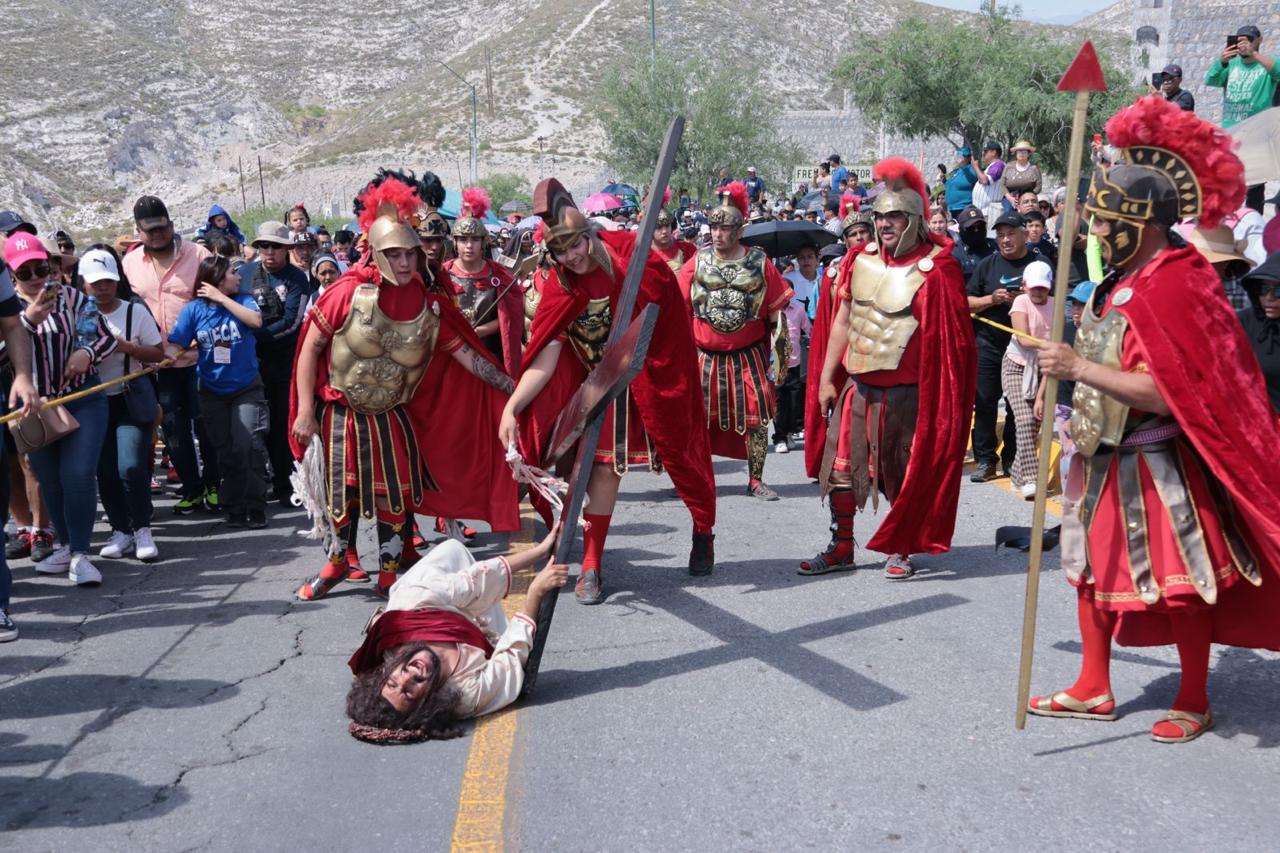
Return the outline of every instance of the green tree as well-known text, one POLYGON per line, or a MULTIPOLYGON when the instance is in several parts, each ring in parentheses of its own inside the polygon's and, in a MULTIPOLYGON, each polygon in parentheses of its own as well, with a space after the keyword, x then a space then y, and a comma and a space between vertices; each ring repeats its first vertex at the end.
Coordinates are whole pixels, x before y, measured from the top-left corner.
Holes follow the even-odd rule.
MULTIPOLYGON (((1014 19, 1005 7, 970 20, 909 18, 890 32, 861 38, 857 53, 842 58, 834 73, 835 82, 847 88, 864 117, 913 138, 942 137, 957 145, 979 146, 988 139, 1005 146, 1025 137, 1037 147, 1036 160, 1044 171, 1064 175, 1075 97, 1055 91, 1057 83, 1080 47, 1075 39, 1060 41, 1014 19)), ((1139 94, 1127 73, 1110 58, 1125 55, 1121 44, 1094 40, 1110 91, 1093 95, 1090 102, 1089 133, 1100 133, 1107 119, 1139 94)))
POLYGON ((532 194, 527 179, 519 175, 508 173, 498 173, 479 180, 479 183, 489 194, 495 215, 499 215, 500 208, 505 204, 512 201, 521 202, 527 205, 531 204, 532 194))
POLYGON ((666 130, 674 114, 685 115, 686 126, 670 182, 673 189, 687 186, 696 197, 708 194, 721 167, 737 177, 744 177, 746 166, 755 166, 773 192, 788 185, 790 170, 804 159, 798 147, 778 139, 779 104, 759 87, 758 70, 707 59, 686 59, 660 49, 654 62, 647 47, 607 68, 596 105, 605 133, 604 160, 624 179, 638 184, 650 179, 666 130))

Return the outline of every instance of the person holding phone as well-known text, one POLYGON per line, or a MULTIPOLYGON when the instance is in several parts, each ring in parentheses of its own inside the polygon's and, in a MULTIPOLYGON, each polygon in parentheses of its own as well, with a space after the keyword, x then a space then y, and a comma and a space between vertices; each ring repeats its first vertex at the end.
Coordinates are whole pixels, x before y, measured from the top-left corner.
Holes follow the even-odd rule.
MULTIPOLYGON (((1205 77, 1205 85, 1224 88, 1224 100, 1222 126, 1225 130, 1272 106, 1280 79, 1280 67, 1276 57, 1261 52, 1262 34, 1255 25, 1246 25, 1239 28, 1234 37, 1227 36, 1227 45, 1220 55, 1218 62, 1212 63, 1205 77)), ((1264 184, 1250 186, 1246 199, 1247 206, 1262 213, 1264 202, 1264 184)))
POLYGON ((1189 91, 1181 88, 1182 78, 1182 68, 1174 63, 1164 66, 1164 70, 1153 75, 1151 94, 1163 94, 1166 100, 1173 102, 1183 110, 1190 112, 1195 112, 1195 99, 1189 91))

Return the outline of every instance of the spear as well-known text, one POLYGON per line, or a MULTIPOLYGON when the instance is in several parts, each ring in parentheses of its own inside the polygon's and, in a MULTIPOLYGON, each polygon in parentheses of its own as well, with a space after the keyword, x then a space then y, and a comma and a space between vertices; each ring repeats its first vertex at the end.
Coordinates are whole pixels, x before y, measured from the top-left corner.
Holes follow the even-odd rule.
MULTIPOLYGON (((1092 43, 1087 39, 1057 86, 1058 92, 1074 92, 1076 97, 1067 163, 1067 190, 1062 231, 1063 249, 1060 253, 1055 278, 1055 300, 1050 341, 1060 343, 1063 338, 1072 244, 1077 230, 1078 189, 1086 128, 1089 92, 1106 90, 1105 79, 1092 43)), ((1015 726, 1019 731, 1025 727, 1032 669, 1045 519, 1051 448, 1054 432, 1054 419, 1047 414, 1042 420, 1039 439, 1039 459, 1025 600, 1015 726)), ((1045 402, 1056 400, 1058 380, 1046 377, 1045 402)))

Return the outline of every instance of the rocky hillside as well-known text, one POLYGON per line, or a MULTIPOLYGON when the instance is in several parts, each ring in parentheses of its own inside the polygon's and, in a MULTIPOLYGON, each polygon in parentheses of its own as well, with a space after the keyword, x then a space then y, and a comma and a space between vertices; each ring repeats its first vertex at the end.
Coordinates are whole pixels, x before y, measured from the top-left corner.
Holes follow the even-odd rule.
MULTIPOLYGON (((80 229, 119 223, 128 217, 129 201, 143 191, 169 198, 175 215, 194 222, 211 199, 240 208, 238 162, 244 162, 251 206, 258 191, 255 158, 262 156, 267 204, 345 202, 370 170, 387 161, 437 170, 453 185, 466 174, 471 92, 436 62, 447 61, 479 89, 481 172, 515 171, 531 177, 553 171, 582 186, 606 177, 596 154, 600 132, 591 115, 592 85, 613 57, 648 41, 647 3, 624 0, 363 0, 357 14, 334 13, 347 5, 311 0, 267 0, 231 5, 215 0, 8 0, 6 48, 0 52, 0 79, 7 81, 0 105, 0 207, 16 206, 46 225, 80 229), (492 78, 492 102, 486 87, 486 53, 492 78)), ((859 32, 891 27, 908 14, 960 14, 908 0, 834 6, 824 0, 657 0, 658 40, 666 48, 700 53, 711 63, 744 50, 760 58, 760 88, 778 94, 789 109, 823 108, 833 101, 827 71, 837 56, 857 47, 859 32)))

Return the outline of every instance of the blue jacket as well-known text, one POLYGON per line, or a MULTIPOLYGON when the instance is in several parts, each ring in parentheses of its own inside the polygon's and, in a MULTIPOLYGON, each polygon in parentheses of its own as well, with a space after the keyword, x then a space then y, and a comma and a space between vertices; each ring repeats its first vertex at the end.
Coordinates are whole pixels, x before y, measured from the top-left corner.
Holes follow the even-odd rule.
POLYGON ((206 223, 197 230, 196 238, 203 238, 211 231, 218 231, 211 221, 216 216, 227 216, 228 223, 225 232, 243 245, 246 241, 245 237, 228 212, 218 204, 213 204, 209 211, 206 223))

